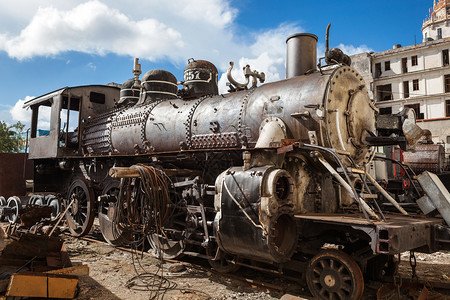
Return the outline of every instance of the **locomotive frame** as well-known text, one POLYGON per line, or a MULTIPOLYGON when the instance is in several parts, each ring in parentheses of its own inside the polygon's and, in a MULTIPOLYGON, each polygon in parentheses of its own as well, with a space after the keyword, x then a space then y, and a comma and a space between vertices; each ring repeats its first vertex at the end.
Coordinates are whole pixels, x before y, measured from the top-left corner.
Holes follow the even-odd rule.
MULTIPOLYGON (((370 100, 362 77, 348 65, 348 58, 335 49, 327 58, 328 66, 315 68, 316 37, 308 33, 288 37, 287 79, 251 88, 238 84, 229 94, 214 95, 217 71, 204 61, 190 61, 189 75, 194 68, 198 75, 194 79, 188 76, 179 97, 174 96, 172 76, 161 70, 144 75, 144 83, 139 80, 140 68, 136 61, 133 80, 123 90, 110 86, 86 86, 61 89, 26 102, 24 106, 32 109, 30 157, 35 163, 34 192, 54 192, 64 198, 68 226, 74 237, 89 233, 97 213, 103 237, 111 244, 141 243, 148 239, 157 257, 168 258, 191 255, 207 258, 213 268, 223 272, 233 271, 241 265, 283 273, 293 271, 304 273, 311 293, 318 298, 358 299, 364 290, 364 278, 380 278, 395 255, 404 251, 431 252, 449 247, 449 230, 441 218, 414 218, 387 195, 401 213, 389 214, 382 212, 375 199, 383 193, 363 167, 370 155, 370 146, 414 142, 418 134, 410 113, 390 117, 395 126, 384 120, 385 137, 374 136, 376 108, 370 100), (51 108, 50 136, 36 136, 40 110, 44 105, 51 108)), ((245 77, 265 78, 248 67, 245 77)), ((436 190, 437 183, 430 182, 431 189, 436 190)))

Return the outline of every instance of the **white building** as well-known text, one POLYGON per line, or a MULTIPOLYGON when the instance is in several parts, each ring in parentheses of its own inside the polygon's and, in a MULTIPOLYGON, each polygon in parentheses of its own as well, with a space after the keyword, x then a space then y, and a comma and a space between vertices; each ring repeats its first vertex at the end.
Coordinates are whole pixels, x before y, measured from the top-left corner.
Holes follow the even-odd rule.
POLYGON ((364 77, 371 93, 371 97, 376 100, 381 114, 390 113, 397 113, 405 107, 411 107, 415 109, 419 126, 431 131, 434 143, 446 143, 446 152, 450 154, 450 72, 449 61, 450 39, 450 0, 441 0, 437 3, 435 2, 429 18, 424 21, 422 28, 424 43, 403 47, 399 45, 394 45, 393 49, 377 53, 365 53, 352 56, 352 64, 364 77))
POLYGON ((438 40, 444 37, 449 37, 450 35, 449 19, 450 15, 450 0, 441 0, 436 3, 435 0, 432 10, 430 7, 429 17, 424 20, 422 28, 423 38, 423 42, 431 40, 438 40))

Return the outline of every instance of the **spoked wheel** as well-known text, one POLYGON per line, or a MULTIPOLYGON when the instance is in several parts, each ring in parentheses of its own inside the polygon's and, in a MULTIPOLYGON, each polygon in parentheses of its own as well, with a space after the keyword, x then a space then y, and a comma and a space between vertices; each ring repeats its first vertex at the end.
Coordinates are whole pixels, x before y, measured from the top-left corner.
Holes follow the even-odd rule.
MULTIPOLYGON (((233 261, 237 261, 237 258, 235 256, 228 254, 224 252, 219 248, 216 249, 218 250, 214 250, 211 256, 215 256, 215 259, 210 259, 208 260, 212 268, 216 270, 217 272, 222 273, 229 273, 236 272, 240 267, 241 266, 232 262, 233 261)), ((209 254, 209 251, 206 252, 209 254)))
POLYGON ((7 218, 10 224, 16 223, 16 222, 18 218, 19 212, 21 208, 21 202, 20 198, 16 197, 17 196, 13 196, 9 198, 7 202, 7 207, 13 210, 12 211, 12 212, 7 215, 7 218))
POLYGON ((364 282, 361 270, 356 262, 347 254, 341 251, 331 249, 322 251, 313 258, 310 262, 307 269, 306 274, 307 283, 310 291, 316 299, 360 299, 364 289, 364 282))
POLYGON ((73 201, 65 215, 70 231, 73 236, 79 237, 88 234, 93 224, 94 218, 94 193, 87 180, 83 179, 76 179, 70 186, 66 202, 66 207, 73 201))
MULTIPOLYGON (((117 201, 113 201, 109 202, 100 201, 99 204, 98 213, 99 223, 102 235, 107 242, 112 245, 117 246, 123 245, 129 243, 131 240, 131 235, 127 233, 122 231, 118 223, 114 220, 114 216, 118 208, 117 201)), ((108 184, 107 184, 103 190, 102 195, 106 195, 113 196, 117 198, 119 196, 120 188, 120 181, 112 181, 108 184)))

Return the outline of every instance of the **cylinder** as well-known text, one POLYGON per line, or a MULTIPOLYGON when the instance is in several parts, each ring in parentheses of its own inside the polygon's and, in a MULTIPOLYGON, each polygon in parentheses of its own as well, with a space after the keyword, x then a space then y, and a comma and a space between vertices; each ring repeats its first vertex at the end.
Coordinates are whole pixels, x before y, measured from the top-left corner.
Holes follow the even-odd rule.
POLYGON ((287 46, 286 67, 286 78, 291 78, 297 76, 304 75, 307 71, 316 69, 317 57, 317 45, 318 37, 315 35, 307 33, 300 33, 289 36, 286 41, 287 46))

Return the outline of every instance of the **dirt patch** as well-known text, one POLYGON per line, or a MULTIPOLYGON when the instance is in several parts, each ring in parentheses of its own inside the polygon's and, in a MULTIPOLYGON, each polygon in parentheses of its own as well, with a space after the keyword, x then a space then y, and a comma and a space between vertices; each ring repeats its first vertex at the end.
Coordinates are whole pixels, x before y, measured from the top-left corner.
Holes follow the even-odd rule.
MULTIPOLYGON (((130 299, 134 300, 147 299, 208 299, 223 300, 234 299, 255 300, 278 299, 286 293, 308 299, 312 299, 304 282, 300 278, 292 280, 246 268, 241 268, 231 276, 221 275, 209 269, 209 264, 204 260, 187 257, 180 263, 162 262, 149 255, 139 255, 118 249, 104 243, 93 242, 75 238, 62 234, 65 244, 71 260, 74 265, 85 264, 90 267, 90 276, 80 277, 78 299, 130 299), (248 278, 247 283, 236 278, 248 278), (267 287, 262 287, 258 282, 264 283, 267 287), (281 289, 271 289, 275 286, 281 289)), ((418 278, 424 282, 428 281, 438 283, 441 287, 450 286, 450 252, 438 252, 433 254, 415 253, 417 265, 416 270, 418 278)), ((401 263, 399 267, 399 273, 402 278, 411 279, 411 270, 408 253, 401 254, 401 263)), ((366 282, 363 299, 376 299, 376 292, 383 284, 376 282, 366 282)), ((437 299, 450 299, 446 294, 449 290, 430 289, 430 293, 441 296, 437 299)), ((98 232, 94 232, 93 237, 101 240, 101 236, 98 232)), ((395 294, 392 299, 397 299, 395 294)))
MULTIPOLYGON (((88 264, 90 268, 90 276, 81 279, 80 286, 79 299, 131 299, 135 300, 146 299, 185 299, 243 299, 254 300, 279 299, 284 293, 260 287, 250 282, 246 283, 208 270, 191 267, 187 264, 163 263, 149 255, 141 256, 120 250, 108 245, 91 242, 70 237, 66 237, 66 246, 74 264, 88 264)), ((450 253, 439 252, 431 255, 416 253, 417 266, 416 271, 419 278, 435 281, 450 285, 450 253)), ((281 287, 290 294, 296 295, 308 299, 312 299, 306 287, 300 283, 248 269, 242 267, 235 275, 281 287)), ((402 261, 399 268, 399 273, 406 278, 411 278, 411 269, 409 265, 409 253, 403 253, 401 257, 402 261)), ((377 291, 381 284, 372 282, 367 284, 363 299, 374 299, 377 291)), ((205 267, 208 265, 203 262, 186 260, 186 262, 199 263, 205 267)))

